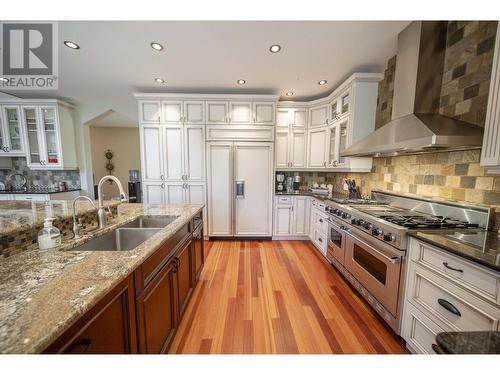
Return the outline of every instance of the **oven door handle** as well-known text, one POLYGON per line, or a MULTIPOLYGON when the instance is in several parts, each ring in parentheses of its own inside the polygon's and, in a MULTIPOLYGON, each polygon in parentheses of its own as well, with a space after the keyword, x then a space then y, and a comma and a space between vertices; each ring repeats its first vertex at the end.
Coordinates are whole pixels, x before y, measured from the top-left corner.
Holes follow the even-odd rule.
POLYGON ((378 250, 371 245, 363 241, 358 238, 353 236, 349 233, 347 231, 347 233, 352 239, 353 240, 359 242, 375 252, 388 261, 393 264, 398 264, 401 258, 400 256, 389 256, 378 250))

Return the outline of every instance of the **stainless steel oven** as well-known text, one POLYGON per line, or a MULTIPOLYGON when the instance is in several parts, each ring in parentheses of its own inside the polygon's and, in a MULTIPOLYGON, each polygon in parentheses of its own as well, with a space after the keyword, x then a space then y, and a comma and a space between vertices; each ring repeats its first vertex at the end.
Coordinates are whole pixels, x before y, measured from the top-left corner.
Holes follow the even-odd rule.
POLYGON ((369 293, 373 295, 394 317, 398 317, 398 304, 400 288, 400 279, 403 261, 401 252, 389 245, 377 240, 350 232, 352 233, 345 233, 345 260, 344 264, 347 271, 359 281, 369 293))
POLYGON ((329 218, 328 221, 328 237, 327 258, 331 263, 335 260, 344 266, 345 248, 345 237, 346 239, 345 230, 346 229, 343 225, 336 223, 333 219, 329 218))

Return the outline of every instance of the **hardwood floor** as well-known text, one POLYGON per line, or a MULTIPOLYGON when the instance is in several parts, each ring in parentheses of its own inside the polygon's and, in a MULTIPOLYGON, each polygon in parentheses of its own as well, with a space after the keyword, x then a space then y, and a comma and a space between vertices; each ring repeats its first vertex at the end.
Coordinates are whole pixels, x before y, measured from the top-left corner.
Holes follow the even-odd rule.
POLYGON ((407 353, 400 339, 390 331, 376 314, 347 284, 340 274, 322 261, 311 244, 304 241, 206 241, 206 263, 199 283, 188 306, 184 317, 170 349, 170 353, 310 353, 407 353))

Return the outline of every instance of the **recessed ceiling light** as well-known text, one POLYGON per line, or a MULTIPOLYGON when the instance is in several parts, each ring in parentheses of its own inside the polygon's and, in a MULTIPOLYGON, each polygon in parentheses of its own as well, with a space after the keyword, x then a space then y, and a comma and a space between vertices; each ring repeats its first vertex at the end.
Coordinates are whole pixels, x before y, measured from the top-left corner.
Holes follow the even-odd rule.
POLYGON ((64 44, 68 47, 72 49, 80 49, 80 46, 77 44, 71 41, 64 41, 64 44))
POLYGON ((3 77, 0 77, 0 81, 4 82, 8 82, 8 79, 3 77))
POLYGON ((165 80, 161 78, 155 78, 155 80, 154 78, 155 82, 160 83, 165 83, 165 80))
POLYGON ((165 48, 162 45, 156 42, 152 42, 150 45, 152 48, 158 51, 161 51, 165 48))
POLYGON ((292 92, 288 92, 284 95, 288 96, 292 96, 295 94, 292 92))
POLYGON ((238 84, 242 85, 246 83, 247 82, 243 79, 238 79, 237 82, 238 84))
POLYGON ((320 85, 324 85, 328 82, 325 80, 321 80, 317 83, 320 85))
POLYGON ((281 46, 277 44, 273 44, 275 45, 271 45, 269 49, 271 53, 276 53, 280 51, 281 50, 281 46))

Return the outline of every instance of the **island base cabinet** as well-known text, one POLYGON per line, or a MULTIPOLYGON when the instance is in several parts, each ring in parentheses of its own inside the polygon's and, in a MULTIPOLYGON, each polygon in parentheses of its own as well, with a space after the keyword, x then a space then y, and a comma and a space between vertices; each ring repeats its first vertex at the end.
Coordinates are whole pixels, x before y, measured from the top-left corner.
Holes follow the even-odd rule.
POLYGON ((173 337, 175 332, 177 318, 176 313, 177 308, 176 299, 177 279, 175 275, 177 271, 176 262, 172 261, 166 265, 161 270, 137 298, 137 317, 139 353, 157 354, 166 352, 173 337))
POLYGON ((58 339, 46 349, 43 353, 76 354, 120 354, 137 353, 135 317, 134 292, 133 280, 130 276, 114 289, 70 328, 58 339))
POLYGON ((196 283, 198 279, 199 280, 201 272, 203 268, 205 259, 204 254, 204 244, 203 227, 201 224, 195 231, 193 235, 193 243, 192 247, 193 253, 193 272, 192 270, 193 278, 193 287, 196 283))
POLYGON ((189 243, 179 250, 175 258, 177 264, 176 277, 177 275, 178 293, 179 319, 183 314, 188 302, 192 292, 194 284, 192 281, 192 242, 189 243))

